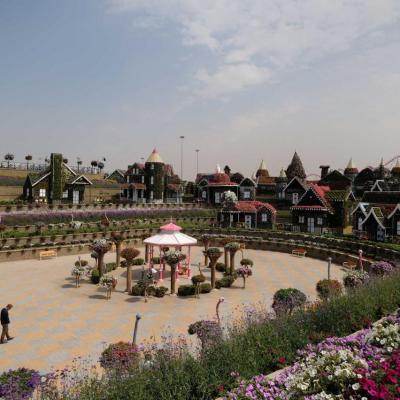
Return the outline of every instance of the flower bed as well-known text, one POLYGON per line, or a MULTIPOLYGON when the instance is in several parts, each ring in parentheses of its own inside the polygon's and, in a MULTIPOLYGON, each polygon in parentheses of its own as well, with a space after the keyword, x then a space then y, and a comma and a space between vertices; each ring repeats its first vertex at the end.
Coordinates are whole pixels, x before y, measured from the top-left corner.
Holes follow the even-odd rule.
POLYGON ((317 400, 330 399, 342 400, 349 399, 355 400, 370 399, 400 399, 400 317, 391 316, 383 319, 372 326, 357 333, 343 338, 332 337, 316 345, 310 345, 304 350, 298 352, 296 363, 279 374, 276 378, 272 379, 264 375, 258 375, 247 381, 241 381, 238 387, 227 395, 226 399, 249 399, 253 400, 264 399, 286 400, 291 399, 317 400))

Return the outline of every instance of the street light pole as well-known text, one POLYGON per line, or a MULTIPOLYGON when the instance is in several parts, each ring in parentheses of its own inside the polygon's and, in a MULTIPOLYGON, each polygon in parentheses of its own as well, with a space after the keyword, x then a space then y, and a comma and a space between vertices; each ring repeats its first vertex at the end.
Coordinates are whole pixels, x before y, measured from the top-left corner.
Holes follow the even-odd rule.
POLYGON ((185 137, 186 136, 181 136, 179 137, 181 140, 180 154, 181 160, 180 159, 181 163, 181 170, 180 173, 182 182, 183 180, 183 141, 185 137))
POLYGON ((199 172, 199 151, 201 150, 197 149, 195 150, 196 152, 196 178, 199 172))

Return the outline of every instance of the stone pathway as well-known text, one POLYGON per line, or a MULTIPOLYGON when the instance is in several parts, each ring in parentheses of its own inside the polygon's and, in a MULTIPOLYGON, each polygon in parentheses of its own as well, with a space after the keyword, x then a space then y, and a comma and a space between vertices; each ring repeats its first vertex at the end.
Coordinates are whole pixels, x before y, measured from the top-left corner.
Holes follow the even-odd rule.
MULTIPOLYGON (((284 253, 250 250, 245 250, 245 257, 254 260, 253 276, 247 280, 247 289, 241 289, 242 280, 238 278, 233 288, 216 290, 209 294, 202 295, 200 299, 168 296, 161 299, 151 298, 147 304, 142 298, 129 296, 124 292, 126 271, 122 268, 112 272, 118 279, 118 285, 110 300, 106 301, 104 290, 84 280, 80 288, 76 288, 70 273, 77 256, 67 256, 49 260, 28 260, 0 263, 0 307, 12 302, 10 333, 17 337, 12 341, 0 346, 0 371, 23 366, 38 369, 44 372, 70 364, 74 358, 90 356, 95 362, 106 343, 131 340, 136 313, 142 314, 139 331, 138 342, 153 337, 158 340, 165 333, 186 333, 189 324, 205 317, 212 318, 215 314, 215 306, 220 296, 224 296, 226 301, 221 307, 222 316, 230 316, 238 306, 263 301, 269 306, 275 290, 286 287, 295 287, 306 293, 311 299, 315 298, 315 283, 326 276, 326 263, 308 258, 296 258, 284 253)), ((341 279, 343 272, 339 266, 332 266, 332 278, 341 279)), ((201 248, 195 248, 192 260, 195 264, 202 260, 201 248)), ((106 254, 106 262, 115 261, 115 254, 106 254)), ((186 279, 180 279, 177 285, 191 283, 186 279)), ((137 267, 134 272, 136 280, 140 273, 137 267)), ((236 259, 237 265, 242 255, 238 253, 236 259)), ((93 262, 88 254, 82 258, 93 262)), ((163 284, 169 288, 169 279, 163 284)), ((209 276, 208 268, 203 271, 209 276)))

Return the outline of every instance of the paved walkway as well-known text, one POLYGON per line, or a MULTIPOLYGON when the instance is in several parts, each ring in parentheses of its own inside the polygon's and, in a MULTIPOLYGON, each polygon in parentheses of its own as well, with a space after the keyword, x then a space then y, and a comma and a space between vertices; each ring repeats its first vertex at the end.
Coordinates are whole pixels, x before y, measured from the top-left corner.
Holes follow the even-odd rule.
MULTIPOLYGON (((221 307, 221 315, 229 316, 238 305, 263 301, 270 305, 273 294, 276 290, 286 287, 295 287, 306 293, 311 299, 315 298, 315 283, 320 279, 326 277, 326 263, 308 258, 296 258, 287 254, 263 251, 245 250, 245 257, 254 260, 253 276, 247 280, 247 289, 241 289, 242 280, 238 278, 233 288, 216 290, 209 294, 202 295, 200 299, 169 296, 161 299, 151 298, 147 304, 142 298, 129 296, 124 292, 126 271, 121 268, 112 273, 118 278, 118 284, 111 300, 107 301, 103 289, 84 281, 80 288, 75 288, 70 272, 76 256, 67 256, 49 260, 29 260, 0 263, 0 307, 12 302, 10 333, 17 336, 13 341, 0 346, 0 371, 24 366, 46 371, 53 367, 60 367, 70 364, 75 357, 91 355, 95 361, 106 343, 122 340, 130 341, 136 313, 142 313, 138 338, 139 342, 152 336, 157 339, 164 333, 186 333, 189 324, 203 317, 213 317, 215 313, 215 306, 219 296, 225 296, 226 302, 221 307)), ((343 273, 340 267, 332 265, 332 277, 340 279, 343 273)), ((203 259, 200 248, 194 248, 193 262, 198 262, 203 259)), ((106 262, 114 261, 115 254, 106 254, 106 262)), ((190 283, 185 279, 180 279, 178 284, 190 283)), ((236 259, 238 264, 241 256, 239 252, 236 259)), ((169 286, 169 281, 165 280, 165 286, 169 286)), ((135 272, 135 278, 139 273, 138 268, 135 272)), ((88 255, 83 258, 92 261, 88 255)))

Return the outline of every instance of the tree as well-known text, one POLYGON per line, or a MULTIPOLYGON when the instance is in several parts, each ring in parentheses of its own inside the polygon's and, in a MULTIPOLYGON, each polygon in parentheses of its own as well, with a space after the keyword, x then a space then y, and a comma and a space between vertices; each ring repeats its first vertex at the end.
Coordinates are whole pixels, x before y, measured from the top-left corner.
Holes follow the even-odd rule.
POLYGON ((274 294, 272 307, 277 315, 284 314, 291 314, 294 309, 301 306, 305 304, 307 300, 307 298, 305 294, 299 290, 294 288, 287 288, 285 289, 280 289, 274 294))
POLYGON ((240 243, 236 242, 230 242, 225 245, 225 248, 229 251, 230 255, 230 274, 233 275, 234 271, 234 263, 235 255, 238 250, 240 250, 241 246, 240 243))
POLYGON ((172 250, 165 253, 165 259, 166 263, 170 266, 171 270, 171 294, 175 294, 176 274, 176 269, 178 264, 186 258, 185 254, 179 251, 175 250, 172 250))
POLYGON ((215 280, 216 269, 216 265, 219 258, 221 257, 222 253, 220 249, 216 247, 210 247, 202 253, 210 258, 211 276, 211 286, 214 290, 215 286, 215 284, 216 278, 215 280))
POLYGON ((127 280, 126 291, 131 294, 132 288, 132 266, 135 258, 139 256, 140 252, 141 251, 135 248, 125 248, 121 253, 121 257, 125 259, 127 268, 127 280))
POLYGON ((100 171, 101 172, 104 168, 105 164, 102 162, 98 162, 97 166, 100 171))
POLYGON ((205 235, 207 234, 203 235, 202 236, 202 241, 204 245, 204 249, 203 253, 205 258, 204 259, 204 265, 207 266, 208 264, 208 258, 207 251, 210 244, 211 239, 210 235, 205 235))
POLYGON ((116 250, 116 268, 119 268, 120 266, 121 252, 121 247, 124 240, 123 236, 119 233, 115 232, 113 232, 111 236, 111 239, 114 244, 115 244, 116 250))
POLYGON ((4 158, 7 162, 7 166, 9 169, 10 165, 10 161, 14 160, 14 155, 10 153, 7 153, 4 157, 4 158))
POLYGON ((110 249, 110 244, 105 240, 107 239, 96 239, 98 240, 94 240, 93 244, 91 245, 91 249, 95 254, 92 255, 95 259, 97 254, 97 262, 99 274, 100 278, 103 275, 104 271, 104 256, 110 249))
POLYGON ((27 162, 27 171, 29 168, 29 161, 31 161, 33 157, 31 156, 33 155, 27 155, 26 154, 25 159, 27 162))

